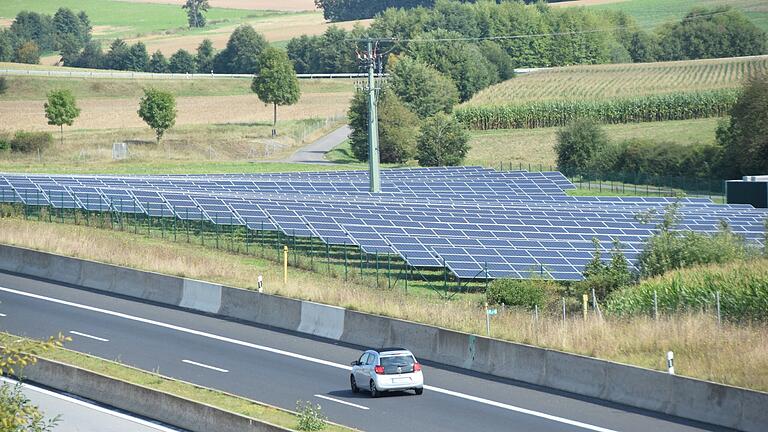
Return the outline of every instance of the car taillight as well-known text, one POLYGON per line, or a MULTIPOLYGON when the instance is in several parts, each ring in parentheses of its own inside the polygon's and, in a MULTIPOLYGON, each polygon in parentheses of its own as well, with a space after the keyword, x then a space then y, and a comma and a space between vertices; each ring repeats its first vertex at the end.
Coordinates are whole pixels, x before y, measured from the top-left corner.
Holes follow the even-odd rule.
POLYGON ((421 365, 418 363, 414 363, 413 370, 415 372, 421 371, 422 369, 421 365))
POLYGON ((376 365, 378 366, 375 366, 374 370, 376 374, 385 374, 384 367, 380 365, 376 365))

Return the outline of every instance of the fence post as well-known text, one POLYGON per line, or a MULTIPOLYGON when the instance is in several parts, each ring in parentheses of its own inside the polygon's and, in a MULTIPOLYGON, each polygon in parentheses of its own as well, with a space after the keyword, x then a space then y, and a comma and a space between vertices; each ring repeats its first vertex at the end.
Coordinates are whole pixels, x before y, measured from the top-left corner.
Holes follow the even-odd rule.
POLYGON ((654 319, 657 320, 658 320, 658 301, 657 292, 655 289, 654 292, 653 304, 654 310, 654 319))
POLYGON ((719 327, 721 324, 721 309, 720 296, 720 292, 718 291, 715 293, 716 295, 717 319, 719 327))
POLYGON ((566 309, 565 298, 563 297, 561 297, 562 305, 562 314, 563 324, 565 324, 566 320, 566 309))

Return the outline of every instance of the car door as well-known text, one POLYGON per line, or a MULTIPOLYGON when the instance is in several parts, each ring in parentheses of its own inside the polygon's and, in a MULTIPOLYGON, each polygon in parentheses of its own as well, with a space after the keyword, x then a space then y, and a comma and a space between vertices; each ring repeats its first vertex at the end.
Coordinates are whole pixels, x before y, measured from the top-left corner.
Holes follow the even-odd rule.
POLYGON ((359 360, 360 364, 353 367, 353 373, 358 386, 362 388, 367 388, 368 383, 368 379, 365 373, 366 364, 367 360, 370 355, 366 352, 361 356, 359 360))
POLYGON ((374 368, 376 363, 377 357, 374 353, 369 353, 366 363, 365 370, 366 377, 364 382, 367 386, 371 378, 375 375, 374 368))

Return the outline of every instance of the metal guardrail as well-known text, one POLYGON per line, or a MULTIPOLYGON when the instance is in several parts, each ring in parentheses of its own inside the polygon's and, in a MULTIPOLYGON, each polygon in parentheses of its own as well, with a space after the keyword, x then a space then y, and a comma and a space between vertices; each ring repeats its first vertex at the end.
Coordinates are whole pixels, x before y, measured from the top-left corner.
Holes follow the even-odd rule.
MULTIPOLYGON (((193 74, 165 73, 132 72, 118 71, 83 71, 61 70, 42 70, 20 69, 0 69, 0 75, 15 76, 29 76, 46 77, 69 78, 97 78, 120 79, 144 79, 171 80, 188 79, 192 80, 197 79, 250 79, 255 76, 252 74, 193 74)), ((297 74, 298 79, 342 79, 363 78, 368 76, 364 73, 336 73, 334 74, 297 74)))

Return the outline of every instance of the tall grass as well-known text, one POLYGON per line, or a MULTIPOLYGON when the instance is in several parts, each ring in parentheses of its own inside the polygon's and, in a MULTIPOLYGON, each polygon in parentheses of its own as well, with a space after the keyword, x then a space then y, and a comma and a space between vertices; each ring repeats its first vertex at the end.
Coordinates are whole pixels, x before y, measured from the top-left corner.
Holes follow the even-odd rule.
MULTIPOLYGON (((263 272, 267 293, 331 304, 366 312, 410 320, 481 335, 485 335, 485 318, 481 296, 461 294, 451 301, 423 291, 417 295, 398 289, 374 289, 358 281, 348 281, 323 274, 290 268, 288 285, 283 286, 281 265, 267 260, 184 243, 180 244, 123 232, 115 232, 91 227, 55 224, 8 218, 0 220, 0 243, 9 244, 147 270, 212 281, 250 289, 256 288, 256 274, 263 272)), ((711 314, 691 313, 666 316, 657 321, 644 316, 604 321, 593 317, 583 321, 580 313, 572 312, 564 322, 559 312, 542 311, 537 321, 529 311, 502 309, 491 325, 493 337, 663 370, 665 352, 672 349, 676 354, 676 366, 680 374, 761 390, 768 390, 768 329, 763 325, 738 326, 727 324, 720 327, 711 314)))
POLYGON ((701 92, 684 92, 609 100, 562 100, 530 102, 518 104, 480 106, 471 105, 460 107, 455 111, 456 118, 471 129, 479 130, 529 128, 563 126, 576 119, 587 118, 610 124, 678 120, 724 116, 738 99, 739 91, 730 89, 701 92))

